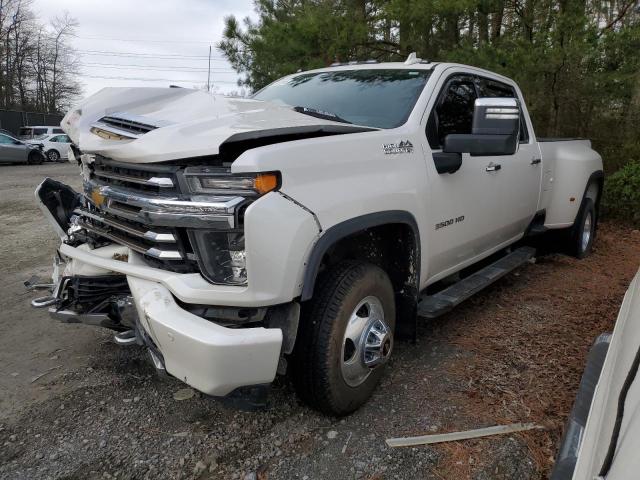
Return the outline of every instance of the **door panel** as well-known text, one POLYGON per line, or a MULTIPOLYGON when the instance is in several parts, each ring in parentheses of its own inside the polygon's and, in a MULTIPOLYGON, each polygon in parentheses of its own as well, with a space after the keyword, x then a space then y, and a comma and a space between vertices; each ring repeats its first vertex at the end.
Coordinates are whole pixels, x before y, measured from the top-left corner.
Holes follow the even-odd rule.
POLYGON ((423 144, 429 179, 430 209, 430 226, 426 236, 429 253, 428 283, 454 272, 509 244, 522 235, 537 210, 539 192, 541 165, 531 161, 540 158, 536 142, 530 144, 525 124, 521 134, 521 142, 515 155, 493 156, 472 156, 463 153, 461 169, 453 173, 438 174, 433 163, 432 152, 441 150, 444 136, 453 133, 472 133, 473 103, 478 97, 515 97, 515 90, 511 86, 471 74, 454 74, 441 83, 437 99, 427 118, 426 133, 423 144))
MULTIPOLYGON (((542 167, 540 151, 537 142, 532 142, 529 135, 525 117, 521 112, 521 119, 520 140, 516 154, 511 156, 484 157, 488 163, 493 162, 501 165, 501 169, 495 175, 502 177, 496 193, 501 198, 496 208, 502 218, 500 237, 503 241, 507 241, 524 233, 537 210, 539 199, 542 167)), ((497 97, 518 98, 515 89, 511 86, 495 80, 479 76, 477 84, 480 98, 497 97)))
POLYGON ((438 174, 433 163, 432 151, 441 151, 444 137, 452 133, 471 133, 474 103, 477 96, 474 76, 458 74, 450 77, 443 83, 435 104, 428 117, 424 148, 429 177, 430 205, 429 211, 431 216, 427 240, 429 251, 429 277, 433 278, 485 252, 497 243, 498 217, 494 214, 495 206, 494 192, 499 185, 500 177, 485 172, 486 160, 479 157, 472 157, 468 154, 462 154, 462 164, 459 170, 454 173, 438 174))
MULTIPOLYGON (((438 174, 434 168, 429 172, 430 204, 429 211, 432 217, 427 234, 427 243, 429 250, 429 277, 434 277, 480 255, 500 243, 500 230, 497 224, 492 195, 499 186, 501 178, 485 171, 486 160, 463 153, 462 165, 458 171, 452 174, 438 174)), ((432 162, 429 154, 425 160, 432 162)))
POLYGON ((519 148, 515 155, 502 162, 503 167, 501 171, 502 181, 500 187, 500 194, 502 198, 502 214, 504 218, 504 229, 503 236, 508 239, 523 234, 536 213, 539 197, 539 188, 541 180, 540 176, 542 171, 541 164, 536 162, 540 155, 537 143, 531 144, 519 144, 519 148))
POLYGON ((25 162, 26 160, 25 149, 24 145, 19 144, 15 144, 13 139, 5 135, 0 135, 0 160, 7 162, 25 162))

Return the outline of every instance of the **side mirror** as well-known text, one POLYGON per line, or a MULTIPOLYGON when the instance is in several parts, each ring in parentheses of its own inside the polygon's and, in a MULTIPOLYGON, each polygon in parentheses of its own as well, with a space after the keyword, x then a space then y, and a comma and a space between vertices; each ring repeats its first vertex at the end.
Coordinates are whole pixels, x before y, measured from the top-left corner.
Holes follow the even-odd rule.
POLYGON ((444 142, 443 153, 468 153, 479 156, 486 155, 512 155, 517 151, 520 125, 520 108, 517 100, 513 98, 497 98, 480 98, 475 100, 472 130, 472 134, 450 134, 445 137, 444 142))

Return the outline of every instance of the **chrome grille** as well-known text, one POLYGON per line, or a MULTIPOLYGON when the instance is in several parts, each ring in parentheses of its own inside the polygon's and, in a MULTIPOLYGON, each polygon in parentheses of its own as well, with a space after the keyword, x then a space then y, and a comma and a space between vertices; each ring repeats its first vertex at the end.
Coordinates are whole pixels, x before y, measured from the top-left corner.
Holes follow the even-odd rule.
POLYGON ((89 169, 89 174, 84 183, 85 202, 74 211, 77 231, 73 233, 81 240, 96 244, 115 242, 143 255, 148 263, 159 268, 182 273, 200 272, 197 255, 189 239, 189 234, 198 229, 232 231, 240 228, 239 217, 248 199, 233 195, 196 197, 180 190, 182 167, 175 165, 150 164, 146 165, 117 162, 98 156, 93 162, 84 166, 89 169))
POLYGON ((89 203, 88 207, 77 208, 73 213, 78 216, 77 225, 82 228, 99 236, 126 246, 137 252, 156 259, 172 261, 185 259, 185 255, 179 245, 176 229, 161 228, 147 229, 144 225, 126 220, 111 214, 102 212, 89 203))
POLYGON ((97 182, 103 185, 110 185, 145 192, 163 194, 170 194, 178 192, 178 183, 176 174, 180 168, 176 166, 156 165, 151 166, 147 165, 133 165, 125 163, 106 160, 102 157, 97 157, 95 161, 89 165, 90 173, 90 177, 97 182))
POLYGON ((118 243, 144 255, 146 260, 157 267, 182 273, 197 272, 198 268, 186 232, 170 222, 160 226, 141 206, 141 202, 175 200, 180 198, 177 175, 181 167, 173 165, 139 165, 113 161, 98 155, 93 163, 86 165, 89 169, 89 180, 85 181, 85 204, 74 211, 77 218, 76 223, 88 237, 118 243), (91 193, 98 188, 109 198, 102 202, 97 202, 91 193))

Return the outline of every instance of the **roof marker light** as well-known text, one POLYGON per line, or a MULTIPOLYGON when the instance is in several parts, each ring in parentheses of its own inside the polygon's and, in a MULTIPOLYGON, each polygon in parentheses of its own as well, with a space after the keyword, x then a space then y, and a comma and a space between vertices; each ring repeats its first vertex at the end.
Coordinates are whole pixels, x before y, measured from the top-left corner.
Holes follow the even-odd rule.
POLYGON ((416 52, 411 52, 408 57, 404 63, 406 65, 411 65, 422 62, 422 59, 417 57, 417 56, 416 52))

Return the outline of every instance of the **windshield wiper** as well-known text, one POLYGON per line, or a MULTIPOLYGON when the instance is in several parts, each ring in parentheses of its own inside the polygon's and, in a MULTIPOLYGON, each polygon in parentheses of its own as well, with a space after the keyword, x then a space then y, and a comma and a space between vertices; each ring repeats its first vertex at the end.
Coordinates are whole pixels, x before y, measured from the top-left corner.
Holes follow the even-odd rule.
POLYGON ((326 119, 334 121, 344 123, 351 124, 353 123, 342 118, 337 115, 330 112, 323 111, 308 107, 297 106, 292 109, 297 112, 308 115, 318 118, 326 119))

